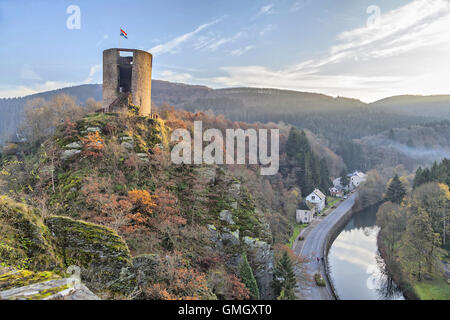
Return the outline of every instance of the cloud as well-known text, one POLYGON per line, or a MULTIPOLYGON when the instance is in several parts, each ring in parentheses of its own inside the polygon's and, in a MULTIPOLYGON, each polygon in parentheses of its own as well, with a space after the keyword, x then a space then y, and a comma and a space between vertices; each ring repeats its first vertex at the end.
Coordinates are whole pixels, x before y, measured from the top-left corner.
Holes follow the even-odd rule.
MULTIPOLYGON (((0 98, 7 98, 22 97, 42 92, 50 91, 62 88, 74 86, 84 84, 90 84, 95 82, 95 75, 101 71, 102 66, 99 64, 91 67, 88 76, 85 81, 77 82, 55 81, 47 81, 25 86, 26 85, 12 86, 0 86, 0 98)), ((26 74, 31 70, 26 67, 22 69, 27 71, 24 73, 29 76, 34 74, 26 74)), ((43 79, 39 78, 38 81, 43 79)))
POLYGON ((180 82, 185 83, 190 81, 194 79, 192 75, 188 73, 179 73, 167 70, 166 70, 159 73, 158 76, 159 79, 172 82, 180 82))
POLYGON ((262 7, 261 7, 256 16, 258 17, 259 16, 268 15, 274 13, 273 9, 274 5, 275 4, 269 4, 262 7))
POLYGON ((41 76, 40 76, 35 72, 31 66, 27 65, 23 65, 20 72, 20 77, 25 80, 42 80, 41 76))
POLYGON ((231 55, 236 56, 240 56, 249 51, 252 49, 253 49, 253 47, 252 45, 248 45, 248 46, 231 51, 231 55))
POLYGON ((83 83, 90 84, 94 82, 94 76, 102 69, 102 65, 100 64, 98 64, 91 67, 90 70, 88 77, 83 83))
POLYGON ((47 82, 32 85, 30 86, 0 86, 0 98, 8 98, 21 97, 34 94, 41 92, 49 91, 66 87, 72 86, 75 84, 68 82, 46 81, 47 82))
POLYGON ((243 32, 238 32, 238 33, 230 37, 226 37, 215 40, 210 42, 206 47, 208 49, 214 52, 215 51, 220 47, 228 43, 234 42, 240 38, 243 34, 243 32))
POLYGON ((305 7, 310 3, 310 0, 299 0, 301 1, 296 1, 292 6, 290 10, 292 12, 297 12, 301 10, 305 7))
POLYGON ((272 24, 270 24, 266 26, 259 32, 260 36, 263 36, 269 33, 275 29, 276 29, 276 25, 272 24))
POLYGON ((198 34, 202 31, 221 21, 224 18, 219 18, 209 23, 203 24, 198 27, 194 30, 177 37, 163 44, 160 44, 156 46, 147 51, 156 56, 165 53, 176 53, 179 51, 179 47, 184 43, 188 41, 198 34))
POLYGON ((225 67, 221 69, 226 75, 209 80, 217 85, 236 86, 274 87, 288 89, 319 92, 335 96, 348 96, 367 101, 372 101, 392 95, 405 94, 432 94, 449 93, 448 78, 450 67, 450 34, 450 2, 445 0, 417 0, 381 15, 379 27, 367 26, 341 33, 337 37, 337 44, 330 47, 324 56, 304 61, 276 70, 263 66, 255 66, 225 67))

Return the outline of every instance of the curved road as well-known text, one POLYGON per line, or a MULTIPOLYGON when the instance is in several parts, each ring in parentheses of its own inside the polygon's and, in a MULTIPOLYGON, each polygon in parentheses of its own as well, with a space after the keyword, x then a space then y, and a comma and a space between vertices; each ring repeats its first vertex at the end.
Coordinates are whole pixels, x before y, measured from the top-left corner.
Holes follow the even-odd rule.
MULTIPOLYGON (((316 272, 320 270, 322 276, 326 281, 326 277, 323 262, 317 262, 317 257, 323 257, 324 255, 325 244, 327 236, 335 224, 353 207, 356 196, 356 192, 344 201, 334 210, 330 213, 312 229, 306 237, 302 247, 294 251, 298 255, 309 259, 306 265, 308 275, 313 279, 316 272)), ((312 300, 329 300, 334 299, 330 285, 327 280, 327 287, 318 287, 314 280, 310 283, 300 283, 298 288, 301 294, 303 299, 312 300)))

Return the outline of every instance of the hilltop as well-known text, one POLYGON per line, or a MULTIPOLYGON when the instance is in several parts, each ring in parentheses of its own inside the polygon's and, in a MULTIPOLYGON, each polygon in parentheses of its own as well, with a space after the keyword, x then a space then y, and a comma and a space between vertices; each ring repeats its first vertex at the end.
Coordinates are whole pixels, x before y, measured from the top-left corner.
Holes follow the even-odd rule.
MULTIPOLYGON (((152 299, 244 299, 249 298, 274 299, 281 293, 273 291, 272 283, 277 257, 290 250, 286 245, 294 230, 295 218, 292 214, 304 195, 317 186, 326 191, 331 184, 330 172, 339 173, 343 168, 342 160, 318 140, 312 133, 275 125, 249 124, 232 122, 221 117, 162 108, 158 120, 141 116, 131 107, 116 113, 93 113, 82 116, 76 121, 54 121, 55 129, 44 135, 29 132, 26 142, 6 146, 1 156, 0 194, 5 194, 0 200, 0 251, 5 258, 2 264, 19 270, 7 274, 5 280, 11 287, 11 277, 19 278, 18 283, 33 285, 20 279, 22 274, 45 272, 51 282, 66 277, 66 269, 72 265, 79 266, 87 294, 91 291, 101 298, 152 299), (280 172, 274 176, 260 177, 258 165, 235 166, 221 165, 174 165, 169 158, 173 144, 169 139, 171 131, 180 127, 192 130, 194 121, 202 120, 204 128, 280 129, 280 172), (303 161, 304 172, 296 173, 298 161, 303 161), (13 231, 25 229, 21 238, 13 231), (311 178, 305 184, 302 174, 311 178)), ((39 122, 49 116, 28 119, 39 122)), ((300 263, 292 258, 296 267, 300 263)), ((43 111, 51 114, 51 108, 43 111)))

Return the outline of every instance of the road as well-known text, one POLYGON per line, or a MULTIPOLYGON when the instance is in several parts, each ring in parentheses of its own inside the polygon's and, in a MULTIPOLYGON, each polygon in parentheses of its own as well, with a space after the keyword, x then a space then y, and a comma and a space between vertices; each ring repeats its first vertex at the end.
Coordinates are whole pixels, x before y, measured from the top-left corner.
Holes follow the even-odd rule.
MULTIPOLYGON (((322 262, 317 262, 317 257, 323 257, 326 239, 333 226, 353 207, 356 197, 356 193, 355 193, 345 200, 334 210, 319 222, 317 224, 307 235, 302 246, 299 242, 294 244, 294 251, 298 256, 310 259, 306 264, 306 271, 310 278, 314 280, 314 274, 320 270, 322 277, 326 280, 324 265, 322 262)), ((330 285, 327 281, 326 287, 318 287, 313 280, 306 283, 303 282, 299 283, 298 292, 301 296, 302 299, 311 300, 330 300, 334 299, 330 285)))

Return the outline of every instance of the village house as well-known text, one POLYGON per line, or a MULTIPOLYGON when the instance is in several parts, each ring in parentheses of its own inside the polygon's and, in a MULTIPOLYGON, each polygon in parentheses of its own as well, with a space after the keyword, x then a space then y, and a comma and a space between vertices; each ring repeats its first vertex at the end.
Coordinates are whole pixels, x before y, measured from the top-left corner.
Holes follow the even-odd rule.
POLYGON ((344 193, 342 187, 333 187, 329 189, 330 195, 334 197, 341 198, 343 197, 344 193))
POLYGON ((333 184, 336 189, 341 190, 351 191, 358 187, 361 183, 365 181, 367 176, 364 173, 357 171, 354 172, 347 175, 349 179, 349 185, 344 187, 341 183, 341 179, 340 177, 333 180, 333 184))
POLYGON ((308 224, 312 222, 314 218, 315 211, 315 207, 312 205, 308 206, 307 202, 303 201, 299 206, 299 207, 296 211, 296 221, 297 223, 308 224))
POLYGON ((307 201, 315 205, 317 211, 320 212, 325 208, 325 205, 326 197, 319 189, 315 189, 313 192, 306 197, 306 201, 307 201))

